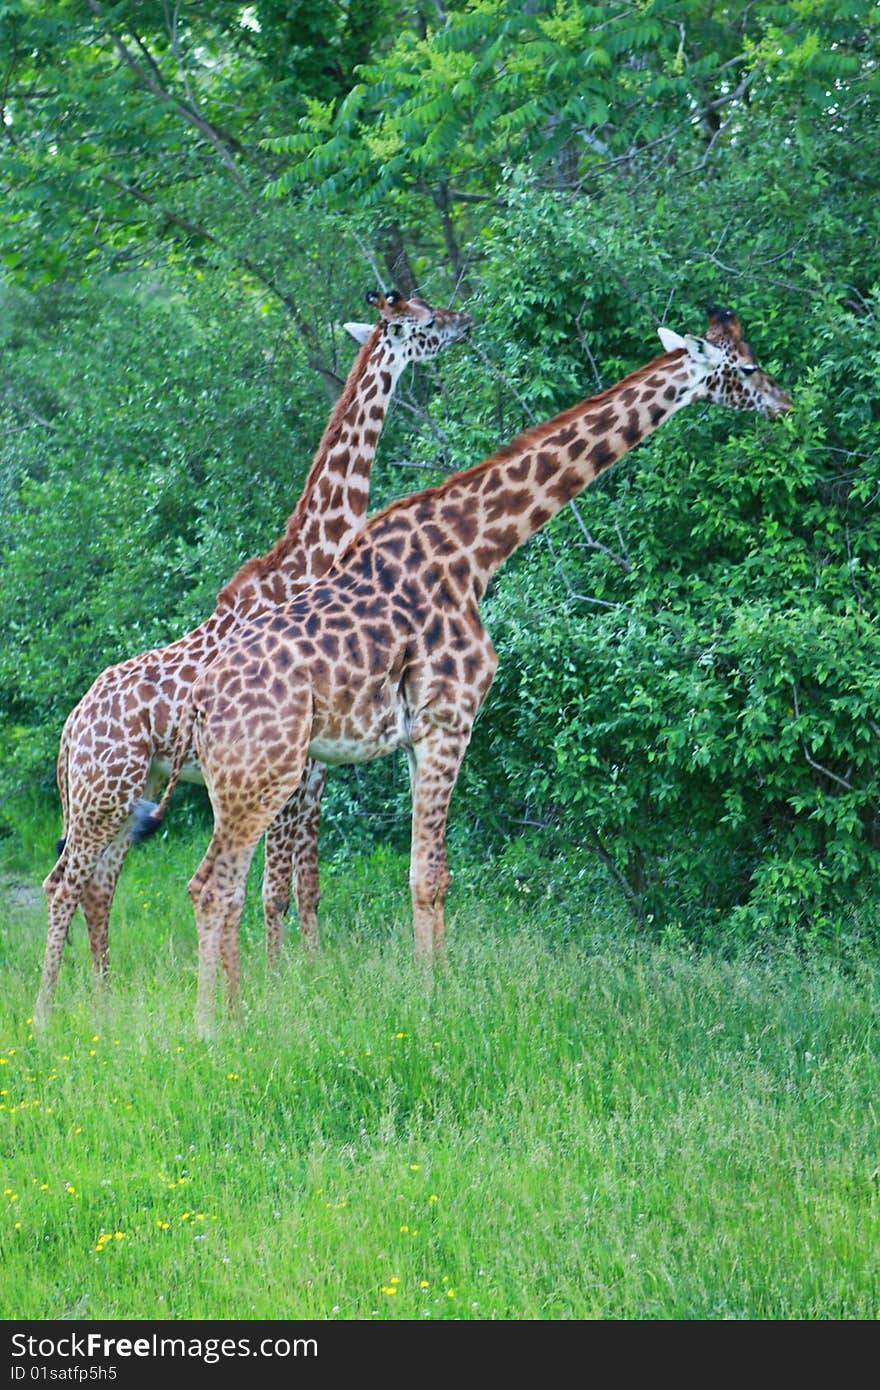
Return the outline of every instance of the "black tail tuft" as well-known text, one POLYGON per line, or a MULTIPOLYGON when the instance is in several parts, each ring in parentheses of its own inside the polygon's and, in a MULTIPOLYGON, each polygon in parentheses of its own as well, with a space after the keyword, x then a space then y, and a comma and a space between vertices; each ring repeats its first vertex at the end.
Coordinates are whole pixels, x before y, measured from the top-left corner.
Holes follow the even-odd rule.
POLYGON ((132 821, 129 833, 130 840, 135 843, 140 843, 149 838, 160 828, 161 820, 157 814, 159 808, 157 803, 141 798, 136 801, 132 809, 132 821))
POLYGON ((66 845, 66 836, 63 836, 56 841, 56 853, 57 857, 60 857, 66 845))

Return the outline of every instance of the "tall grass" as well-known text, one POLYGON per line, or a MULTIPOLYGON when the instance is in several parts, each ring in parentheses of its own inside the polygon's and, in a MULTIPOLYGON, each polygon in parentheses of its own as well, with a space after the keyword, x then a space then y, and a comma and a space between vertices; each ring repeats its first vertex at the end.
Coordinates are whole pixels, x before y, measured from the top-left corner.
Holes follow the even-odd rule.
POLYGON ((70 933, 53 1019, 40 1036, 28 1025, 46 932, 35 867, 51 863, 52 826, 34 822, 6 861, 0 939, 0 1156, 0 1314, 5 1318, 404 1318, 545 1319, 630 1318, 874 1318, 880 1308, 875 967, 787 951, 728 959, 634 939, 601 901, 594 881, 550 865, 526 878, 501 864, 463 877, 450 892, 450 963, 428 994, 412 966, 405 860, 387 853, 324 872, 323 953, 314 965, 302 958, 293 921, 280 976, 266 979, 256 873, 242 927, 246 1018, 208 1046, 194 1037, 195 933, 184 885, 200 854, 204 832, 174 833, 129 857, 111 927, 112 995, 93 1002, 82 921, 70 933))

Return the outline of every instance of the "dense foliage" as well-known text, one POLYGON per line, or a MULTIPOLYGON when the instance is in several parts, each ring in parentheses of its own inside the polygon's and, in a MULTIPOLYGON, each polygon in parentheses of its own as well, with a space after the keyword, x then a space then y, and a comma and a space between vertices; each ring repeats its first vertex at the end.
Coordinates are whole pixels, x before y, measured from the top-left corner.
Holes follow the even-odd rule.
MULTIPOLYGON (((0 315, 0 795, 52 785, 56 739, 66 712, 105 663, 176 635, 210 611, 216 591, 245 555, 267 548, 288 515, 352 349, 337 323, 362 316, 362 292, 380 277, 446 302, 462 296, 480 324, 473 343, 407 383, 381 441, 373 494, 376 504, 480 459, 524 427, 607 385, 658 351, 656 324, 699 332, 706 301, 734 304, 760 359, 793 392, 795 411, 777 423, 697 409, 684 412, 539 533, 500 573, 483 609, 502 662, 455 793, 452 833, 487 852, 528 829, 549 853, 587 845, 641 923, 847 930, 880 868, 877 584, 880 555, 878 428, 878 9, 867 2, 764 5, 645 0, 633 6, 468 0, 465 4, 213 5, 0 3, 3 126, 0 315)), ((330 778, 327 848, 407 837, 404 770, 391 762, 330 778)))

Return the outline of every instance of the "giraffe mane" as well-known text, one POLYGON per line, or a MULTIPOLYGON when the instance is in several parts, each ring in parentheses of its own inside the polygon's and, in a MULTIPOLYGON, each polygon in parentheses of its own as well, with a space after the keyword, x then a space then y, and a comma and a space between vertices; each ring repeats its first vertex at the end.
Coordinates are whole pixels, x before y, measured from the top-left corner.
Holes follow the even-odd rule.
POLYGON ((437 484, 395 500, 373 515, 342 554, 347 555, 363 538, 365 531, 372 531, 375 525, 390 515, 415 503, 441 496, 463 481, 468 481, 487 471, 491 467, 529 449, 537 447, 561 428, 582 416, 586 406, 600 408, 613 396, 618 396, 622 390, 639 382, 657 369, 683 357, 685 353, 682 348, 675 351, 661 354, 605 390, 570 407, 548 420, 527 429, 490 456, 467 469, 453 474, 437 484))
POLYGON ((314 457, 297 505, 287 520, 284 531, 266 553, 247 559, 217 595, 217 606, 231 606, 244 584, 253 577, 264 578, 286 559, 297 543, 316 483, 328 456, 338 442, 344 418, 351 403, 355 396, 379 337, 382 325, 381 320, 360 350, 350 371, 344 388, 332 412, 314 457))

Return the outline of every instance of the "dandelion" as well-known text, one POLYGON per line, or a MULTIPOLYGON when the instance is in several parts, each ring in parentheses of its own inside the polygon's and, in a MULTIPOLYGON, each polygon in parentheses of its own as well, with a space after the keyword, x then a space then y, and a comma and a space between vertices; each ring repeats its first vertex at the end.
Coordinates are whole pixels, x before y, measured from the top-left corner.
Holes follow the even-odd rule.
POLYGON ((449 1287, 446 1291, 446 1296, 449 1298, 455 1298, 455 1290, 449 1287))
POLYGON ((49 1186, 49 1184, 44 1182, 44 1183, 40 1184, 40 1191, 44 1191, 48 1190, 49 1186))
POLYGON ((404 1039, 409 1035, 406 1033, 401 1031, 397 1031, 394 1035, 396 1039, 404 1039))
POLYGON ((399 1227, 400 1233, 409 1233, 409 1226, 405 1224, 399 1227))
POLYGON ((381 1286, 380 1291, 383 1295, 390 1296, 397 1294, 397 1287, 389 1285, 387 1286, 381 1286))
POLYGON ((410 1164, 410 1170, 414 1172, 419 1171, 420 1164, 410 1164))
POLYGON ((429 1197, 429 1203, 436 1203, 439 1201, 439 1197, 436 1193, 432 1193, 429 1197))
POLYGON ((429 1282, 425 1280, 421 1280, 418 1286, 422 1289, 426 1289, 430 1287, 429 1282))
POLYGON ((100 1035, 93 1035, 91 1041, 96 1042, 100 1040, 100 1035))
POLYGON ((227 1079, 234 1080, 239 1079, 239 1074, 233 1072, 227 1073, 227 1079))
POLYGON ((389 1280, 390 1284, 395 1285, 399 1284, 400 1280, 399 1276, 394 1276, 389 1280))

